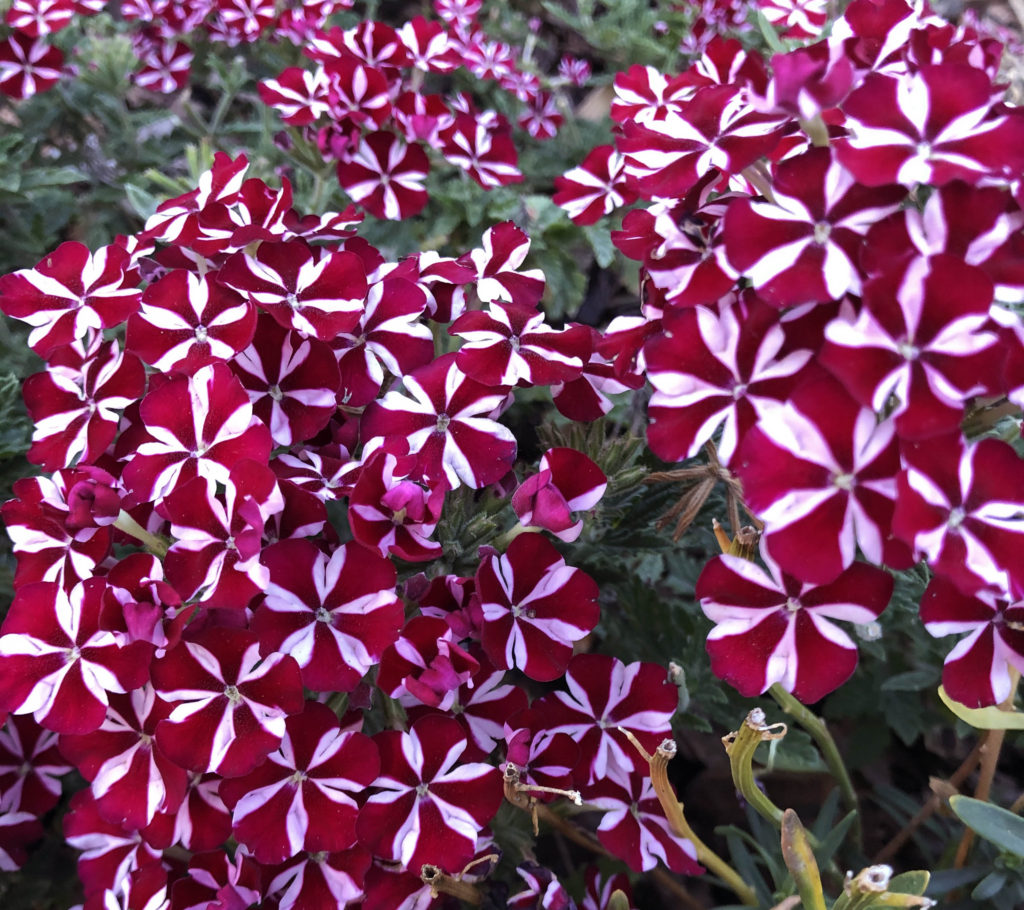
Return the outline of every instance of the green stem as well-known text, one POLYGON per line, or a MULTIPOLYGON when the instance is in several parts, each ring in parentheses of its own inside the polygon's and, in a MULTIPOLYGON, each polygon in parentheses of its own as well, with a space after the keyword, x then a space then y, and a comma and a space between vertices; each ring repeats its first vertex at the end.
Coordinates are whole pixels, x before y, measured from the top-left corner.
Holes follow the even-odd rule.
POLYGON ((115 527, 138 540, 154 555, 161 559, 165 556, 169 548, 168 541, 151 533, 142 527, 128 512, 121 510, 117 519, 114 523, 115 527))
POLYGON ((857 811, 852 828, 855 843, 860 851, 862 842, 862 830, 857 795, 836 743, 823 720, 812 712, 779 683, 775 683, 769 688, 769 693, 785 713, 791 716, 810 734, 817 744, 829 770, 839 786, 842 799, 848 809, 857 811))
POLYGON ((499 552, 505 552, 512 541, 522 533, 536 533, 542 529, 535 527, 527 527, 518 522, 490 543, 499 552))
POLYGON ((675 755, 677 750, 676 743, 670 739, 664 740, 653 755, 649 755, 632 733, 619 726, 620 732, 627 736, 648 763, 651 782, 671 828, 677 836, 687 839, 693 844, 697 854, 697 859, 722 880, 740 899, 745 905, 756 907, 759 903, 755 890, 732 867, 701 840, 685 818, 683 803, 679 802, 674 789, 668 779, 667 769, 668 763, 675 755))
POLYGON ((755 708, 749 713, 740 730, 723 740, 729 759, 734 784, 748 804, 777 828, 781 828, 783 813, 759 788, 754 776, 752 764, 755 751, 762 742, 781 737, 785 733, 773 733, 765 723, 765 713, 759 708, 755 708))

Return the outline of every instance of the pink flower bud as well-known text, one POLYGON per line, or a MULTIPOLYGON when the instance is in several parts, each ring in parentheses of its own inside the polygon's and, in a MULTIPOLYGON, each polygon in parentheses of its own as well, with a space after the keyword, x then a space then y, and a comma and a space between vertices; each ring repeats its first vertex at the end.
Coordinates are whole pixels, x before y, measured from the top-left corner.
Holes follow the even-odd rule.
POLYGON ((120 494, 115 488, 117 482, 114 477, 101 469, 91 466, 81 466, 76 472, 80 478, 70 488, 67 495, 69 514, 64 523, 68 530, 73 532, 89 527, 107 526, 113 524, 120 512, 120 494))

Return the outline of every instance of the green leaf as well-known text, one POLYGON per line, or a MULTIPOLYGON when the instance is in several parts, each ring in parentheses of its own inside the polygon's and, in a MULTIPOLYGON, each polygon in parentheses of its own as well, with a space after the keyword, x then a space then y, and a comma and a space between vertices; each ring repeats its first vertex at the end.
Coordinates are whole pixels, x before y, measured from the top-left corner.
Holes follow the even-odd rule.
POLYGON ((32 425, 25 413, 21 397, 21 382, 15 373, 7 372, 0 375, 0 458, 7 458, 24 453, 28 449, 32 425))
POLYGON ((923 895, 927 889, 931 875, 928 870, 913 870, 896 875, 891 879, 887 890, 894 893, 917 895, 923 895))
POLYGON ((973 890, 971 896, 975 901, 987 901, 993 898, 1002 891, 1006 883, 1006 874, 1001 871, 994 871, 985 877, 973 890))
POLYGON ((913 670, 896 674, 883 682, 880 688, 884 691, 921 691, 932 687, 937 683, 940 675, 936 668, 913 670))
POLYGON ((124 188, 128 201, 134 211, 144 220, 148 219, 156 210, 160 202, 160 198, 144 189, 138 185, 130 182, 125 182, 124 188))
POLYGON ((761 10, 756 10, 751 13, 754 23, 762 34, 770 50, 774 53, 784 53, 787 49, 783 43, 774 27, 761 10))
POLYGON ((983 708, 972 709, 952 699, 946 692, 943 686, 939 686, 938 693, 941 700, 956 716, 970 725, 978 729, 1005 729, 1024 730, 1024 713, 1013 711, 1004 711, 995 706, 983 708))
POLYGON ((819 846, 815 853, 815 857, 822 866, 826 866, 842 844, 857 815, 856 810, 851 810, 820 842, 819 846))
POLYGON ((25 174, 21 183, 21 190, 25 192, 35 189, 79 183, 87 181, 85 175, 77 168, 69 166, 64 167, 42 168, 37 168, 30 172, 25 174))
POLYGON ((962 795, 956 795, 950 798, 950 805, 954 812, 963 822, 980 836, 996 845, 1005 852, 1024 858, 1024 818, 993 804, 962 795))
POLYGON ((587 239, 594 253, 597 264, 602 268, 608 268, 615 262, 616 249, 611 240, 610 232, 604 227, 599 225, 588 225, 583 228, 583 232, 587 239))

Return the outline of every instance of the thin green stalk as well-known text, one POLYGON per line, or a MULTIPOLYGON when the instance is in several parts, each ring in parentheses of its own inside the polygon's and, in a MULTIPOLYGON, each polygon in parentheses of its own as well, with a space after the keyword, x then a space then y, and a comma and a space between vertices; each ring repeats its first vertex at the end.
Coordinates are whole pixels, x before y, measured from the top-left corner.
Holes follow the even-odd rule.
POLYGON ((165 556, 169 548, 168 541, 151 533, 142 527, 128 512, 121 510, 114 524, 118 529, 140 541, 151 553, 161 559, 165 556))
POLYGON ((782 731, 773 732, 771 727, 766 725, 764 712, 758 707, 750 712, 739 730, 723 739, 729 759, 734 784, 748 804, 777 828, 781 828, 783 813, 759 788, 754 776, 752 764, 755 751, 762 742, 778 739, 785 735, 785 724, 772 726, 782 726, 782 731))
POLYGON ((697 859, 722 880, 740 899, 747 906, 758 906, 759 902, 754 888, 744 881, 737 871, 705 844, 692 829, 685 817, 683 804, 679 801, 668 778, 667 769, 668 763, 677 751, 676 743, 670 739, 664 740, 653 755, 649 755, 629 730, 619 727, 620 732, 627 736, 648 762, 651 782, 671 828, 677 836, 687 839, 693 844, 697 854, 697 859))
POLYGON ((817 744, 830 771, 839 786, 842 799, 847 808, 858 812, 853 821, 852 833, 858 850, 862 849, 862 831, 857 794, 834 739, 828 729, 825 721, 812 712, 778 683, 769 688, 769 693, 785 713, 793 717, 812 737, 817 744))

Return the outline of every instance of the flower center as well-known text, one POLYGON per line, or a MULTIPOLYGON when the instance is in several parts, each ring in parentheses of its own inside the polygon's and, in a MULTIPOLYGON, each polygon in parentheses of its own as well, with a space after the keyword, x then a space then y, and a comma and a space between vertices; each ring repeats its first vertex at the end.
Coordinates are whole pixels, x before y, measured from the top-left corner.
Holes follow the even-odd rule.
POLYGON ((897 350, 902 357, 909 361, 916 360, 920 354, 920 349, 908 340, 903 340, 897 343, 897 350))
POLYGON ((227 685, 224 690, 224 694, 232 704, 237 704, 243 699, 237 687, 233 685, 227 685))
POLYGON ((284 398, 283 393, 279 385, 275 384, 269 387, 268 392, 269 396, 275 401, 279 402, 284 398))
POLYGON ((839 473, 832 476, 832 484, 838 488, 846 491, 850 491, 853 489, 855 481, 854 475, 847 473, 839 473))
POLYGON ((70 664, 80 659, 81 655, 80 649, 76 646, 73 646, 65 651, 65 663, 70 664))
POLYGON ((302 770, 297 770, 289 777, 288 782, 294 785, 299 785, 307 779, 306 773, 302 770))
POLYGON ((802 605, 798 599, 790 596, 785 603, 785 607, 789 612, 794 613, 801 609, 802 605))
POLYGON ((438 416, 435 431, 438 433, 446 433, 451 420, 450 416, 443 413, 438 416))
POLYGON ((524 609, 518 605, 512 605, 511 610, 514 618, 520 618, 525 616, 528 619, 533 619, 537 616, 533 609, 524 609))
POLYGON ((196 326, 194 333, 198 343, 206 342, 208 338, 208 333, 207 328, 201 324, 196 326))
POLYGON ((813 238, 815 243, 821 245, 827 241, 831 233, 832 227, 830 223, 822 221, 815 224, 813 231, 813 238))
POLYGON ((732 390, 732 396, 736 401, 746 396, 748 388, 747 383, 737 383, 732 390))
POLYGON ((285 301, 289 307, 296 310, 299 306, 299 302, 297 297, 294 292, 289 292, 286 296, 285 301))
POLYGON ((332 619, 331 613, 324 607, 322 606, 316 610, 315 617, 318 622, 330 623, 332 619))
POLYGON ((422 782, 416 787, 416 792, 418 797, 425 797, 429 795, 429 790, 427 782, 422 782))
POLYGON ((957 530, 965 519, 966 514, 963 508, 958 506, 951 510, 947 521, 947 525, 951 531, 957 530))

